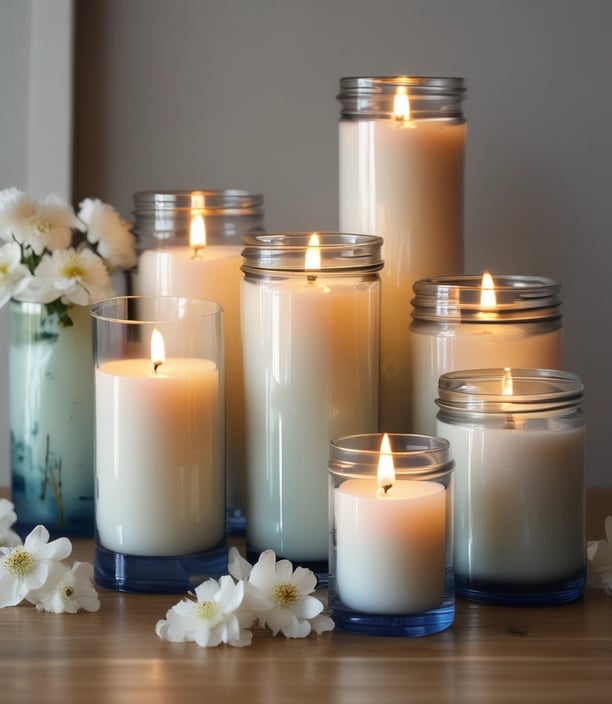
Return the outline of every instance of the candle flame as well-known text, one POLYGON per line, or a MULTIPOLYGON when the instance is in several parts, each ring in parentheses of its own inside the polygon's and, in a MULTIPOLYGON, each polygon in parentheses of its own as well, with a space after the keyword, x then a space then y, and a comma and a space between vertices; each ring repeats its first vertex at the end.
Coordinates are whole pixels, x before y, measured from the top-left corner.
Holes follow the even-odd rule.
POLYGON ((196 214, 192 220, 190 230, 190 239, 189 237, 190 245, 193 250, 193 258, 197 257, 200 249, 204 248, 206 245, 206 232, 204 220, 201 214, 196 214))
POLYGON ((393 115, 396 120, 405 121, 410 120, 410 103, 406 88, 405 86, 399 86, 394 99, 394 108, 393 115))
POLYGON ((392 486, 395 480, 395 472, 389 437, 387 433, 385 433, 382 440, 380 449, 378 469, 377 474, 379 489, 378 495, 386 495, 389 490, 392 486))
POLYGON ((504 368, 502 383, 502 395, 513 395, 513 381, 510 368, 504 368))
POLYGON ((485 271, 482 276, 481 293, 481 299, 480 304, 482 308, 491 309, 496 307, 496 302, 495 285, 492 277, 488 271, 485 271))
POLYGON ((165 346, 163 337, 159 330, 155 328, 152 333, 151 338, 151 359, 154 371, 157 372, 158 367, 162 365, 165 361, 165 346))
POLYGON ((308 243, 308 245, 305 256, 305 270, 320 270, 321 266, 320 243, 319 235, 316 233, 312 233, 308 243))

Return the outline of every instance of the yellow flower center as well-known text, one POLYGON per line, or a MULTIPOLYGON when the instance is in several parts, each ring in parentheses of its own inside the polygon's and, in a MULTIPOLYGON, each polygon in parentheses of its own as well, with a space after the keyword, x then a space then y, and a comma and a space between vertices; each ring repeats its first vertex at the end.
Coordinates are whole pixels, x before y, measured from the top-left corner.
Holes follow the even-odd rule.
POLYGON ((0 274, 7 274, 8 272, 8 264, 4 262, 3 262, 1 263, 0 264, 0 274))
POLYGON ((61 269, 60 273, 63 278, 70 279, 74 279, 79 278, 84 276, 85 270, 78 260, 72 259, 61 269))
POLYGON ((46 233, 52 229, 52 225, 48 221, 42 220, 37 220, 34 226, 37 231, 42 234, 46 233))
POLYGON ((69 599, 73 596, 74 592, 74 590, 72 586, 65 586, 63 590, 63 595, 65 599, 69 599))
POLYGON ((35 561, 33 555, 28 551, 23 548, 18 547, 5 559, 5 566, 9 573, 15 577, 22 577, 30 573, 34 566, 35 561))
POLYGON ((215 602, 208 601, 197 603, 195 608, 197 616, 203 619, 209 620, 213 618, 217 614, 218 610, 218 606, 215 602))
POLYGON ((299 592, 296 586, 290 583, 281 583, 274 586, 274 597, 277 603, 282 607, 286 608, 296 603, 299 599, 299 592))

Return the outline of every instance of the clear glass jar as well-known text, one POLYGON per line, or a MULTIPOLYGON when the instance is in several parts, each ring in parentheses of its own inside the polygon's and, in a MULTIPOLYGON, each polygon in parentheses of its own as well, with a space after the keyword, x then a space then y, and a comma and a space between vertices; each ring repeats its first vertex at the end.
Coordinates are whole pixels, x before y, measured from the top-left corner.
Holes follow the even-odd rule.
POLYGON ((482 276, 442 276, 420 280, 415 283, 410 333, 413 352, 412 377, 412 415, 414 432, 435 434, 436 400, 438 393, 438 381, 441 374, 456 370, 503 367, 562 369, 562 320, 559 294, 560 286, 553 280, 544 276, 494 276, 492 288, 487 288, 483 305, 482 276))
POLYGON ((452 534, 452 472, 454 464, 448 441, 435 437, 389 434, 389 448, 383 448, 383 434, 365 434, 337 438, 330 441, 329 454, 330 567, 329 578, 329 602, 336 625, 343 629, 375 635, 418 636, 437 632, 450 626, 454 617, 454 596, 452 534), (379 475, 391 457, 393 474, 379 475))
POLYGON ((311 244, 312 233, 281 233, 246 237, 243 254, 241 308, 246 414, 248 498, 247 549, 253 560, 262 551, 271 547, 279 555, 312 568, 326 580, 328 553, 326 452, 330 438, 351 432, 375 432, 378 425, 378 347, 381 241, 378 237, 337 233, 318 233, 318 244, 311 244))
POLYGON ((440 377, 436 433, 450 442, 455 463, 455 573, 457 593, 465 598, 482 602, 505 604, 532 604, 561 603, 578 598, 584 589, 586 569, 585 532, 584 442, 583 387, 578 375, 555 370, 513 369, 464 370, 445 374, 440 377))
POLYGON ((228 528, 231 533, 243 533, 245 528, 246 490, 244 443, 244 401, 241 340, 240 335, 240 295, 242 239, 244 235, 263 231, 263 199, 261 195, 239 190, 196 190, 192 191, 147 191, 134 194, 134 228, 140 252, 138 271, 134 277, 135 293, 151 297, 156 295, 194 297, 219 301, 223 307, 225 346, 227 424, 227 476, 228 528), (195 249, 190 243, 190 233, 194 218, 202 217, 207 245, 195 249))
POLYGON ((341 230, 379 235, 384 238, 381 307, 380 424, 383 431, 408 432, 413 430, 411 419, 411 341, 409 333, 410 313, 408 306, 414 282, 425 277, 463 273, 464 161, 465 157, 466 123, 462 110, 465 88, 464 79, 451 77, 381 76, 341 78, 339 98, 341 105, 339 132, 339 226, 341 230), (404 111, 408 103, 409 115, 404 111))

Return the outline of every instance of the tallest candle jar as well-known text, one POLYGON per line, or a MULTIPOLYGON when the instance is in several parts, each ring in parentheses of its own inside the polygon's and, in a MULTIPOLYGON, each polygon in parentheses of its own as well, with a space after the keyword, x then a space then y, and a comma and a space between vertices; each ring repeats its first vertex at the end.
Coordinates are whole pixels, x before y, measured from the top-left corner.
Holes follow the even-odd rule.
POLYGON ((138 192, 134 196, 135 232, 141 252, 135 286, 137 294, 147 296, 177 296, 215 300, 222 304, 224 317, 226 385, 227 479, 228 527, 231 532, 244 532, 246 490, 244 446, 244 406, 239 305, 241 273, 240 268, 243 235, 263 231, 263 195, 240 190, 219 190, 153 191, 138 192), (198 227, 201 242, 191 243, 198 227))
POLYGON ((339 127, 339 230, 379 235, 384 238, 381 304, 380 424, 384 432, 408 432, 412 430, 410 401, 412 351, 409 333, 410 313, 408 305, 414 281, 427 277, 463 272, 463 218, 466 124, 462 110, 465 88, 463 78, 403 76, 341 78, 340 86, 341 117, 339 127))
POLYGON ((327 452, 330 439, 344 434, 376 432, 378 421, 379 270, 382 266, 380 237, 334 233, 282 233, 246 237, 242 268, 245 274, 241 292, 241 312, 246 406, 248 501, 247 506, 247 549, 252 558, 269 547, 279 555, 313 569, 322 576, 327 574, 328 532, 327 452))

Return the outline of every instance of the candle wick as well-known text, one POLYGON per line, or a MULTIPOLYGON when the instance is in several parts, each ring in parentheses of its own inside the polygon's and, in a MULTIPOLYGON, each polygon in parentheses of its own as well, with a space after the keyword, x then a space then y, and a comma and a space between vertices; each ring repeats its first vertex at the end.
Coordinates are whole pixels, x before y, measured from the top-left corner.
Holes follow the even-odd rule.
POLYGON ((154 361, 153 364, 154 369, 154 373, 157 373, 158 368, 162 365, 162 362, 160 361, 154 361))
POLYGON ((317 278, 317 275, 313 274, 307 274, 307 280, 309 283, 313 283, 316 282, 317 278))
POLYGON ((199 246, 193 246, 192 249, 192 253, 191 260, 196 260, 201 258, 200 250, 203 248, 199 246))
POLYGON ((385 496, 391 488, 392 486, 392 484, 386 484, 382 486, 385 496))

